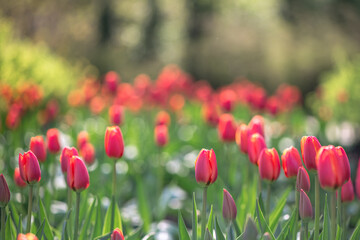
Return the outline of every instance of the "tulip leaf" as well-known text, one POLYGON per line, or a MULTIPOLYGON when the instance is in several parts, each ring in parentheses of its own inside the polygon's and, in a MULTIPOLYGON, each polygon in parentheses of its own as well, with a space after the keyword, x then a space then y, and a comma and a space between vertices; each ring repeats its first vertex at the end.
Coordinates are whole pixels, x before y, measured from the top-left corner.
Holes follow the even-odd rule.
POLYGON ((210 233, 212 232, 213 228, 213 205, 211 205, 210 212, 208 219, 207 228, 209 229, 210 233))
POLYGON ((179 210, 178 217, 179 234, 179 238, 182 240, 190 240, 190 237, 187 230, 182 216, 180 211, 179 210))
POLYGON ((337 225, 336 240, 341 240, 342 234, 342 227, 341 229, 340 225, 337 225))
POLYGON ((322 240, 326 240, 330 238, 330 222, 329 215, 328 200, 327 193, 325 196, 324 217, 323 224, 322 239, 322 240))
POLYGON ((120 211, 116 202, 115 198, 112 198, 112 200, 109 207, 108 208, 106 213, 105 218, 103 225, 103 229, 102 234, 104 235, 108 233, 113 231, 116 228, 120 228, 118 229, 122 230, 122 225, 120 211), (111 218, 113 205, 115 210, 114 215, 114 229, 110 229, 111 227, 111 218))
POLYGON ((81 230, 80 240, 81 239, 88 239, 89 233, 88 234, 89 227, 95 213, 94 209, 96 204, 96 198, 94 198, 87 215, 85 219, 85 221, 83 226, 81 230))
POLYGON ((239 226, 238 225, 237 221, 234 221, 232 222, 235 229, 236 235, 237 236, 241 235, 241 231, 239 226))
POLYGON ((284 226, 277 239, 278 240, 282 240, 286 239, 287 236, 289 232, 289 229, 292 229, 292 227, 295 221, 296 215, 296 213, 297 209, 295 208, 291 214, 290 218, 289 219, 284 226))
POLYGON ((225 240, 224 236, 220 227, 218 223, 218 221, 216 217, 215 218, 215 227, 216 239, 219 240, 225 240))
POLYGON ((93 230, 91 234, 90 239, 93 239, 93 236, 100 236, 98 235, 102 234, 102 230, 103 222, 101 210, 101 204, 99 199, 97 196, 97 200, 96 213, 93 217, 94 217, 93 222, 94 220, 94 225, 93 230))
POLYGON ((69 209, 66 215, 66 217, 64 221, 62 231, 61 240, 68 240, 69 238, 68 230, 67 225, 69 221, 70 215, 72 210, 70 209, 69 209))
POLYGON ((198 222, 197 209, 195 196, 195 192, 193 192, 193 206, 192 223, 192 240, 197 240, 197 236, 198 222))
POLYGON ((144 231, 147 232, 149 231, 151 222, 151 213, 148 199, 147 198, 147 194, 146 194, 142 179, 141 179, 139 175, 137 175, 136 178, 136 187, 138 206, 139 212, 143 221, 144 231))
POLYGON ((266 221, 261 208, 260 206, 260 202, 259 200, 256 209, 257 216, 259 225, 263 235, 266 232, 268 232, 273 240, 275 240, 275 238, 271 230, 266 222, 266 221))
POLYGON ((41 223, 40 227, 39 227, 37 232, 36 235, 38 238, 39 239, 41 239, 44 233, 45 220, 41 223))
POLYGON ((40 212, 39 210, 40 220, 41 222, 45 220, 44 230, 44 234, 47 239, 54 239, 54 238, 50 224, 49 224, 45 209, 41 199, 39 199, 40 212))
POLYGON ((230 227, 229 226, 226 238, 228 240, 234 240, 236 239, 235 234, 233 228, 233 227, 231 224, 230 227))
POLYGON ((16 210, 16 209, 10 201, 10 204, 8 206, 10 211, 10 215, 12 219, 15 226, 16 226, 17 234, 21 233, 22 231, 22 224, 21 219, 18 214, 16 210), (19 224, 16 224, 17 223, 19 224))
POLYGON ((132 233, 125 238, 125 239, 130 240, 136 240, 140 239, 140 237, 142 233, 143 230, 142 227, 140 227, 137 229, 132 233))
POLYGON ((16 236, 12 229, 12 222, 10 218, 8 216, 6 221, 5 228, 5 239, 16 239, 16 236))
POLYGON ((104 234, 101 236, 96 237, 94 240, 106 240, 110 239, 112 232, 111 232, 104 234))
POLYGON ((249 216, 248 215, 247 220, 244 229, 243 233, 236 239, 241 240, 250 240, 257 239, 258 235, 258 230, 256 226, 256 224, 253 219, 249 216))
POLYGON ((208 228, 206 228, 204 240, 213 240, 212 236, 208 228))
POLYGON ((350 239, 351 240, 356 240, 360 239, 360 221, 358 221, 357 226, 352 235, 350 239))
POLYGON ((271 214, 270 215, 270 228, 273 232, 275 231, 284 208, 287 200, 287 198, 291 190, 291 188, 288 188, 283 194, 276 204, 275 208, 271 214))

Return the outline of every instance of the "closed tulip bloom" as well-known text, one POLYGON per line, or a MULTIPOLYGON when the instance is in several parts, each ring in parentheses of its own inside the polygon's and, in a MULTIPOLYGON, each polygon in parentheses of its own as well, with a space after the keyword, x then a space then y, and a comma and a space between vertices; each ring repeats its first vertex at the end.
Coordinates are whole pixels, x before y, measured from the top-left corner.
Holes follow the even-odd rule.
POLYGON ((58 130, 56 128, 52 128, 47 131, 47 145, 50 152, 54 154, 58 153, 60 151, 59 134, 58 130))
POLYGON ((230 89, 226 89, 222 91, 221 91, 219 95, 219 102, 221 107, 223 111, 227 112, 231 112, 234 108, 236 99, 236 95, 234 91, 230 89))
POLYGON ((80 151, 80 153, 84 160, 87 165, 90 165, 94 163, 95 157, 95 150, 94 146, 90 143, 86 143, 80 151))
POLYGON ((122 232, 119 228, 116 228, 111 235, 111 240, 123 240, 125 239, 122 232))
POLYGON ((23 154, 19 154, 19 165, 20 175, 23 180, 29 184, 35 184, 35 183, 40 181, 41 177, 41 172, 38 160, 34 153, 32 151, 28 151, 23 154))
POLYGON ((26 186, 26 182, 22 179, 20 175, 20 171, 19 168, 15 168, 14 175, 14 181, 17 186, 21 188, 25 187, 26 186))
POLYGON ((235 124, 233 116, 230 114, 222 114, 220 117, 218 125, 218 134, 220 139, 224 142, 231 142, 235 140, 236 124, 235 124))
POLYGON ((68 163, 73 156, 78 156, 78 152, 76 148, 72 147, 64 147, 60 156, 61 169, 63 173, 66 173, 67 171, 68 163))
POLYGON ((219 121, 219 110, 215 103, 204 103, 202 109, 202 115, 206 123, 210 125, 211 126, 217 126, 219 121))
POLYGON ((263 136, 258 133, 254 133, 256 134, 252 134, 248 140, 248 155, 250 162, 256 165, 258 165, 259 157, 262 150, 266 148, 266 144, 264 139, 263 136))
POLYGON ((246 153, 248 152, 248 144, 249 130, 246 124, 240 124, 237 129, 236 131, 235 138, 236 143, 241 151, 241 152, 246 153))
POLYGON ((77 139, 77 145, 78 149, 82 150, 81 149, 89 140, 89 136, 87 132, 86 131, 82 131, 78 134, 77 139))
POLYGON ((157 145, 161 147, 165 146, 168 142, 169 137, 168 136, 168 129, 166 125, 159 125, 155 127, 154 134, 155 141, 157 145))
POLYGON ((195 162, 195 175, 196 181, 200 184, 204 185, 208 185, 213 183, 216 181, 218 173, 216 158, 215 152, 212 150, 202 149, 199 154, 195 162))
POLYGON ((171 121, 170 115, 165 111, 162 111, 158 112, 158 113, 156 117, 155 125, 165 125, 169 126, 171 121))
POLYGON ((31 233, 24 234, 20 233, 17 237, 17 240, 38 240, 38 238, 36 237, 37 236, 31 233))
POLYGON ((69 162, 67 174, 67 183, 70 188, 77 192, 80 192, 88 188, 89 184, 89 174, 84 162, 77 156, 73 156, 70 160, 69 162))
POLYGON ((105 150, 107 155, 112 158, 121 158, 123 154, 124 150, 124 143, 122 133, 119 127, 118 126, 114 126, 112 127, 107 127, 105 135, 105 150))
POLYGON ((237 214, 237 210, 235 202, 233 198, 229 192, 225 189, 223 189, 223 218, 229 221, 231 221, 235 219, 237 214))
POLYGON ((248 125, 249 130, 252 134, 257 133, 258 133, 264 137, 264 121, 263 117, 259 115, 255 115, 251 120, 248 125))
POLYGON ((316 155, 318 151, 321 147, 321 145, 316 137, 312 136, 303 136, 301 140, 301 150, 303 161, 305 165, 308 170, 316 170, 316 155))
POLYGON ((297 176, 298 170, 298 168, 302 166, 300 155, 297 149, 293 147, 292 147, 285 149, 281 157, 283 169, 286 177, 289 178, 296 176, 297 176))
POLYGON ((121 125, 123 121, 123 107, 119 105, 114 105, 109 108, 109 117, 111 124, 116 125, 121 125))
POLYGON ((350 202, 354 200, 354 189, 353 184, 350 178, 349 181, 348 181, 342 186, 341 191, 341 201, 344 202, 350 202))
POLYGON ((355 182, 356 193, 358 198, 360 199, 360 161, 358 161, 358 165, 356 177, 355 182))
POLYGON ((342 147, 335 147, 331 145, 325 147, 321 147, 318 153, 316 158, 318 174, 319 181, 322 188, 332 190, 336 189, 340 187, 349 180, 350 176, 350 167, 348 159, 346 153, 342 147))
POLYGON ((266 148, 261 151, 259 158, 258 164, 259 168, 259 173, 261 178, 266 180, 273 181, 274 181, 279 177, 280 173, 280 161, 278 153, 275 148, 268 149, 266 148))
POLYGON ((6 180, 2 173, 0 176, 0 207, 2 208, 6 206, 10 200, 10 192, 6 180))
POLYGON ((300 191, 299 212, 301 220, 307 220, 311 219, 313 215, 313 211, 311 202, 309 198, 302 188, 300 191))
POLYGON ((305 168, 301 166, 301 167, 298 168, 298 172, 297 176, 296 187, 297 191, 304 190, 305 192, 309 192, 310 188, 310 179, 308 173, 305 168))
POLYGON ((46 149, 43 137, 41 136, 35 136, 30 139, 30 149, 36 156, 40 162, 44 162, 46 159, 46 149))

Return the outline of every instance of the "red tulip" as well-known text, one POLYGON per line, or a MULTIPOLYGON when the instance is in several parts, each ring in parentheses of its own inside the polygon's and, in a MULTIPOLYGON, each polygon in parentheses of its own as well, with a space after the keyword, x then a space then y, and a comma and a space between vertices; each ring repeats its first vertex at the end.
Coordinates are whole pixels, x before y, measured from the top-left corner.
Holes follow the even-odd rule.
POLYGON ((59 134, 58 130, 56 128, 52 128, 47 131, 47 144, 49 151, 53 154, 55 154, 59 152, 60 151, 59 134))
POLYGON ((203 184, 208 185, 213 183, 216 181, 218 173, 216 158, 215 152, 212 150, 202 149, 199 154, 195 162, 195 176, 196 180, 199 184, 203 184))
POLYGON ((116 228, 111 235, 111 240, 125 240, 125 239, 122 232, 119 228, 116 228))
POLYGON ((220 139, 225 142, 231 142, 235 140, 236 124, 235 124, 233 116, 230 114, 222 114, 220 117, 218 125, 218 134, 220 139))
POLYGON ((360 161, 358 161, 358 165, 356 177, 355 184, 357 197, 360 199, 360 161))
POLYGON ((14 180, 15 184, 19 187, 21 187, 21 188, 26 186, 26 181, 25 183, 20 174, 20 172, 19 168, 15 168, 14 175, 14 180))
POLYGON ((301 140, 301 151, 303 159, 303 161, 305 165, 308 170, 316 170, 316 155, 318 151, 321 147, 321 145, 316 137, 312 136, 303 136, 301 140))
POLYGON ((349 181, 348 181, 342 186, 341 191, 341 201, 344 202, 350 202, 354 200, 354 189, 353 184, 350 177, 349 181))
POLYGON ((223 211, 222 209, 223 214, 223 218, 229 221, 231 221, 235 219, 237 214, 237 210, 235 202, 233 198, 229 192, 225 189, 223 189, 223 211))
POLYGON ((87 132, 86 131, 82 131, 78 134, 77 139, 77 145, 78 149, 81 149, 89 140, 89 136, 87 132))
POLYGON ((36 156, 40 162, 44 162, 46 159, 46 150, 44 140, 42 136, 35 136, 30 139, 30 149, 36 156))
POLYGON ((222 109, 223 110, 226 112, 231 112, 233 109, 235 104, 236 96, 236 95, 233 90, 229 89, 224 89, 226 90, 221 91, 219 95, 219 102, 222 109))
POLYGON ((256 134, 252 134, 248 140, 248 155, 250 162, 256 165, 258 165, 259 157, 262 150, 266 148, 266 144, 264 139, 263 136, 258 133, 254 133, 256 134))
POLYGON ((342 185, 349 180, 350 176, 350 167, 348 159, 346 153, 342 147, 335 147, 331 145, 325 147, 321 147, 317 155, 316 159, 318 174, 319 181, 322 188, 327 189, 336 189, 342 185))
POLYGON ((6 180, 2 173, 0 176, 0 207, 2 208, 6 207, 6 206, 10 200, 10 192, 6 180))
POLYGON ((308 174, 304 167, 303 168, 302 166, 298 168, 297 179, 296 183, 296 187, 297 191, 304 190, 305 192, 309 192, 310 188, 310 179, 308 174))
POLYGON ((252 134, 257 133, 258 133, 264 137, 264 121, 263 117, 259 115, 255 115, 251 120, 248 125, 249 132, 252 134))
POLYGON ((17 240, 38 240, 38 238, 36 237, 37 236, 31 233, 24 234, 20 233, 17 237, 17 240))
POLYGON ((87 143, 81 148, 80 153, 84 160, 87 165, 90 165, 94 163, 95 157, 95 150, 94 146, 90 143, 87 143))
POLYGON ((313 215, 313 211, 311 202, 309 198, 305 192, 301 188, 300 193, 299 210, 300 218, 304 220, 311 219, 313 215))
POLYGON ((155 125, 157 126, 158 125, 168 125, 166 126, 170 125, 171 119, 169 114, 165 111, 162 111, 158 112, 158 113, 156 117, 155 125))
POLYGON ((239 148, 243 153, 247 153, 248 151, 248 146, 249 130, 246 124, 240 124, 237 129, 236 132, 235 136, 235 140, 239 148))
POLYGON ((206 123, 210 125, 211 126, 217 126, 219 121, 219 110, 215 103, 204 103, 202 107, 202 115, 206 123))
POLYGON ((105 147, 106 153, 109 157, 114 158, 121 158, 123 154, 124 150, 124 143, 122 133, 119 127, 118 126, 115 126, 111 127, 107 127, 105 135, 105 147))
POLYGON ((121 125, 123 121, 123 107, 119 105, 114 105, 109 108, 109 117, 111 124, 116 125, 121 125))
POLYGON ((110 93, 115 93, 117 89, 118 82, 120 81, 120 78, 117 73, 113 71, 110 71, 106 73, 105 78, 105 84, 107 91, 112 92, 110 93))
POLYGON ((34 153, 30 150, 31 151, 26 152, 22 155, 23 154, 19 154, 19 165, 20 175, 23 180, 29 184, 35 184, 35 183, 40 181, 41 177, 41 172, 38 160, 34 153))
POLYGON ((274 181, 279 177, 280 173, 280 162, 278 153, 274 147, 270 149, 265 148, 261 151, 258 162, 259 168, 259 173, 261 178, 264 179, 271 181, 274 181))
POLYGON ((88 188, 89 184, 89 176, 88 171, 83 161, 77 156, 73 156, 70 160, 69 162, 67 174, 67 183, 70 188, 77 192, 80 192, 88 188))
POLYGON ((72 147, 64 147, 61 154, 60 158, 61 168, 62 172, 65 173, 67 172, 68 163, 73 156, 78 156, 78 152, 76 148, 72 147))
POLYGON ((296 176, 297 176, 298 170, 298 168, 302 166, 300 155, 297 149, 293 147, 292 147, 285 149, 281 157, 283 169, 286 177, 289 178, 296 176))
POLYGON ((168 136, 168 129, 166 125, 157 125, 155 128, 154 135, 156 144, 161 147, 165 146, 168 142, 169 137, 168 136))

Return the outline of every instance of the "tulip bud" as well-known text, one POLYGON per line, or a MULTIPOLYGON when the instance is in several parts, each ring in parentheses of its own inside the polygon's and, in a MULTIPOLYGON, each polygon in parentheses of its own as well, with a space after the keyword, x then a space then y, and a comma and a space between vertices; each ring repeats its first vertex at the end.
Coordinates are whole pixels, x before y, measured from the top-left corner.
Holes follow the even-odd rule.
POLYGON ((121 125, 123 121, 123 107, 119 105, 114 105, 109 108, 109 117, 111 124, 116 125, 121 125))
POLYGON ((297 179, 296 183, 296 187, 297 191, 304 190, 305 192, 309 192, 310 188, 310 179, 308 174, 304 167, 303 168, 302 166, 298 168, 297 179))
POLYGON ((60 151, 59 134, 58 130, 56 128, 52 128, 47 131, 47 143, 49 151, 53 154, 55 154, 59 152, 60 151))
POLYGON ((87 143, 81 148, 80 153, 84 160, 87 165, 90 165, 94 163, 95 157, 95 151, 94 147, 91 143, 87 143))
POLYGON ((259 167, 259 172, 261 179, 265 179, 270 181, 274 181, 279 177, 280 173, 280 162, 278 153, 275 148, 270 149, 264 148, 261 152, 260 154, 258 163, 259 167))
POLYGON ((64 147, 61 154, 60 158, 61 168, 62 172, 65 173, 67 172, 68 163, 73 156, 78 156, 78 152, 76 148, 72 147, 64 147))
POLYGON ((266 148, 266 144, 264 139, 263 136, 258 133, 254 133, 256 134, 252 134, 248 140, 248 155, 250 162, 256 165, 258 165, 259 157, 262 150, 266 148))
POLYGON ((67 183, 69 187, 70 188, 77 192, 80 192, 88 188, 89 184, 89 176, 88 171, 83 161, 77 156, 73 156, 70 160, 69 162, 67 174, 67 183))
POLYGON ((360 161, 358 161, 358 165, 356 177, 355 184, 357 197, 360 199, 360 161))
POLYGON ((44 162, 46 159, 46 150, 44 140, 42 136, 35 136, 30 139, 30 150, 33 152, 40 162, 44 162))
POLYGON ((235 138, 235 140, 239 148, 243 153, 247 153, 248 151, 248 146, 249 130, 246 124, 240 124, 236 131, 235 138))
POLYGON ((298 168, 302 166, 300 155, 297 149, 293 147, 292 147, 285 149, 281 157, 283 169, 286 177, 289 178, 296 176, 297 176, 298 170, 298 168))
POLYGON ((87 132, 86 131, 82 131, 78 134, 77 139, 77 145, 78 149, 82 150, 81 149, 89 140, 89 136, 87 132))
POLYGON ((116 228, 111 235, 111 240, 125 240, 125 239, 122 232, 119 228, 116 228))
POLYGON ((235 140, 236 124, 235 124, 233 116, 230 114, 222 114, 220 117, 218 125, 218 134, 220 139, 224 142, 231 142, 235 140))
POLYGON ((264 137, 264 121, 263 117, 259 115, 255 115, 251 120, 248 125, 249 131, 252 133, 250 134, 258 133, 264 137))
POLYGON ((35 184, 35 183, 40 181, 41 177, 41 172, 39 164, 37 158, 32 151, 28 151, 23 154, 19 154, 19 165, 20 175, 23 180, 29 184, 35 184))
POLYGON ((235 219, 237 214, 237 210, 236 205, 233 198, 229 192, 225 189, 223 189, 223 218, 229 221, 231 221, 235 219))
POLYGON ((349 181, 348 181, 342 186, 341 191, 341 201, 344 202, 350 202, 354 200, 354 189, 353 184, 350 178, 349 181))
POLYGON ((23 234, 21 233, 17 236, 17 240, 38 240, 37 236, 31 233, 23 234))
POLYGON ((0 176, 0 206, 1 208, 6 207, 6 206, 10 200, 10 192, 6 180, 2 173, 0 176))
POLYGON ((165 146, 168 142, 168 129, 166 125, 157 125, 155 128, 154 135, 155 141, 157 145, 161 147, 165 146))
POLYGON ((23 182, 25 181, 21 178, 20 173, 20 172, 19 168, 15 168, 14 175, 14 181, 17 186, 21 188, 26 186, 26 182, 23 182))
POLYGON ((216 158, 215 152, 212 150, 202 149, 199 154, 195 162, 195 176, 196 180, 199 184, 208 185, 213 183, 216 181, 218 173, 216 158))
POLYGON ((111 127, 107 127, 105 135, 105 147, 106 153, 109 157, 114 158, 121 158, 123 154, 124 150, 124 143, 122 133, 119 127, 118 126, 115 126, 111 127))
POLYGON ((157 126, 158 125, 165 125, 169 126, 171 121, 170 115, 165 111, 162 111, 158 112, 158 113, 156 117, 155 125, 157 126))
POLYGON ((317 138, 313 136, 303 136, 301 140, 301 154, 302 152, 303 161, 305 165, 308 170, 316 170, 316 155, 321 146, 317 138))
POLYGON ((300 192, 299 210, 300 218, 303 220, 307 220, 311 219, 313 215, 313 211, 311 202, 309 198, 305 192, 301 189, 300 192))

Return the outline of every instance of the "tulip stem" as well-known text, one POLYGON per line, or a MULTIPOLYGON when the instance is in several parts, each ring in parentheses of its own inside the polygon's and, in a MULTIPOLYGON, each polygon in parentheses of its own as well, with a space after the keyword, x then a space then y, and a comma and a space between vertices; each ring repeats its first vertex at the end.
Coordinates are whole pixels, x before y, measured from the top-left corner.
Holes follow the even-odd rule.
POLYGON ((341 206, 341 187, 339 187, 337 191, 338 191, 337 194, 337 222, 339 226, 343 226, 341 224, 342 221, 341 216, 342 216, 341 209, 342 211, 341 206))
POLYGON ((205 235, 206 216, 206 210, 207 194, 207 188, 209 187, 205 186, 203 192, 203 201, 201 220, 201 240, 203 240, 205 235))
POLYGON ((308 240, 308 221, 304 220, 301 220, 302 229, 301 234, 301 238, 299 239, 304 240, 308 240))
POLYGON ((32 205, 33 199, 33 185, 29 185, 29 199, 28 206, 27 223, 26 232, 28 233, 30 232, 31 222, 32 205))
POLYGON ((5 217, 6 213, 5 211, 5 207, 2 207, 1 210, 1 239, 4 240, 5 240, 5 217))
POLYGON ((299 202, 300 194, 298 190, 297 192, 296 186, 295 184, 295 204, 296 212, 295 219, 295 223, 293 227, 295 231, 293 231, 293 234, 292 239, 296 239, 296 235, 298 230, 298 226, 299 210, 299 202))
POLYGON ((320 189, 319 180, 317 175, 316 173, 314 177, 315 179, 315 219, 314 240, 318 240, 319 238, 319 230, 320 212, 320 189))
POLYGON ((113 230, 114 226, 115 211, 116 197, 115 198, 116 194, 116 161, 114 161, 113 170, 113 174, 112 191, 112 203, 114 203, 110 205, 112 206, 111 213, 111 222, 110 229, 113 230))
POLYGON ((262 191, 262 180, 259 172, 259 175, 258 178, 259 176, 258 181, 258 192, 259 190, 258 194, 259 196, 262 191))
POLYGON ((77 240, 78 238, 78 232, 79 218, 80 202, 80 192, 76 192, 76 210, 75 221, 74 234, 74 238, 72 239, 77 240))
POLYGON ((72 206, 72 189, 69 187, 67 187, 67 196, 68 210, 70 210, 72 206))
POLYGON ((335 240, 336 236, 336 193, 335 191, 331 193, 331 240, 335 240))
POLYGON ((270 208, 270 201, 271 187, 271 183, 268 183, 267 188, 266 204, 266 219, 269 225, 270 208))

